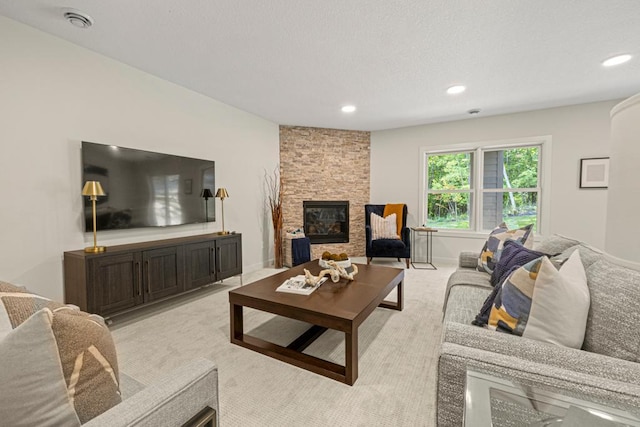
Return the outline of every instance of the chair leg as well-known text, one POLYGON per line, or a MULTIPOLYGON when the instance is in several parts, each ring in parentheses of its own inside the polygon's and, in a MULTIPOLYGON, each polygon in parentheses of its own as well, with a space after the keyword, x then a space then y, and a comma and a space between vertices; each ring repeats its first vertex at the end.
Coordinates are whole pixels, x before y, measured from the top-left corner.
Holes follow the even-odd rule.
POLYGON ((409 269, 410 267, 410 259, 408 258, 405 259, 406 263, 406 268, 409 269))
POLYGON ((367 260, 367 265, 369 265, 372 259, 372 257, 368 257, 367 260))
POLYGON ((401 261, 402 260, 398 257, 397 259, 399 263, 401 261))

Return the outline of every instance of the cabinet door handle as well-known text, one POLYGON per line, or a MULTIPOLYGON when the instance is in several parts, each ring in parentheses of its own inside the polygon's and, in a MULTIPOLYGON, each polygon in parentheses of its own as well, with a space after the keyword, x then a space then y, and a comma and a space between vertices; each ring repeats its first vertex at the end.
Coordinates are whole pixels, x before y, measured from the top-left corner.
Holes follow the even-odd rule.
POLYGON ((211 261, 214 265, 214 268, 211 269, 211 274, 216 274, 216 264, 215 252, 215 248, 212 247, 211 250, 211 261))
POLYGON ((149 266, 149 260, 145 261, 145 265, 146 283, 147 283, 146 290, 147 294, 150 294, 150 285, 149 266))
POLYGON ((140 296, 142 293, 142 275, 140 262, 136 262, 136 269, 138 277, 138 291, 137 295, 140 296))

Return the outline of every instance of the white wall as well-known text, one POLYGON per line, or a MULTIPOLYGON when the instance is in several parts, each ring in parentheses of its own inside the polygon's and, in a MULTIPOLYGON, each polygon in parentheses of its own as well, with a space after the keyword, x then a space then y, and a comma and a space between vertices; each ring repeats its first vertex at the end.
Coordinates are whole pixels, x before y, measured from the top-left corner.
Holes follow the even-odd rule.
MULTIPOLYGON (((0 280, 27 285, 31 290, 55 299, 63 297, 62 252, 92 246, 92 234, 82 232, 81 159, 80 144, 82 140, 214 160, 216 164, 216 186, 228 188, 230 196, 225 202, 225 228, 243 233, 243 257, 245 272, 261 267, 272 257, 270 220, 265 209, 263 181, 264 169, 272 171, 278 161, 279 133, 276 124, 231 107, 11 20, 0 16, 0 237, 0 280)), ((157 229, 102 232, 98 233, 98 244, 109 245, 218 231, 222 226, 219 219, 215 223, 157 229)), ((215 199, 219 217, 220 201, 215 199)))
POLYGON ((611 152, 609 182, 609 191, 606 237, 606 251, 616 257, 633 262, 636 266, 640 266, 640 232, 636 224, 638 215, 640 211, 640 186, 637 179, 640 162, 640 93, 617 105, 611 112, 611 152))
MULTIPOLYGON (((599 248, 604 248, 607 195, 607 190, 579 190, 579 159, 589 157, 609 156, 610 111, 617 101, 608 101, 588 104, 505 115, 374 132, 371 136, 371 203, 407 203, 409 212, 409 226, 417 225, 419 220, 420 154, 421 147, 550 135, 552 139, 552 154, 550 220, 548 233, 558 233, 585 241, 599 248)), ((485 238, 481 236, 462 238, 447 236, 443 232, 434 234, 434 260, 455 259, 461 250, 479 251, 485 238)))

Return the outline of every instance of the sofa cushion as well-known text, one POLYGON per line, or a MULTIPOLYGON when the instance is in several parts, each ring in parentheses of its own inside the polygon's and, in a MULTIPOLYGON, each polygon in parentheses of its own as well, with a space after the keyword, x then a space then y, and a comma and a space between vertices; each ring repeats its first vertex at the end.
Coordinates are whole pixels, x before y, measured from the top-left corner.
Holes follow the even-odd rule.
POLYGON ((397 233, 396 216, 396 213, 391 214, 384 218, 372 212, 370 215, 370 222, 372 233, 372 240, 383 239, 401 239, 397 233))
POLYGON ((401 250, 405 248, 405 244, 401 240, 397 239, 377 239, 373 240, 371 246, 374 251, 387 251, 385 252, 396 250, 401 250))
MULTIPOLYGON (((631 361, 640 362, 640 272, 615 264, 607 259, 601 258, 586 269, 588 284, 591 295, 591 305, 588 318, 583 349, 589 351, 631 361)), ((580 248, 581 256, 584 249, 580 248)))
MULTIPOLYGON (((443 308, 443 313, 447 312, 449 305, 448 300, 451 290, 456 287, 460 286, 465 288, 470 287, 479 287, 484 289, 485 296, 491 292, 491 288, 489 282, 489 274, 470 269, 464 269, 459 269, 451 274, 448 280, 445 292, 445 298, 443 308)), ((476 310, 480 305, 476 305, 472 310, 476 310)))
POLYGON ((533 224, 517 229, 510 230, 504 222, 503 222, 491 232, 481 251, 478 261, 478 270, 491 273, 500 259, 504 244, 507 240, 514 240, 519 242, 528 248, 532 248, 533 242, 533 231, 532 233, 533 224))
POLYGON ((554 234, 544 239, 540 242, 534 243, 533 249, 547 254, 553 255, 558 254, 573 246, 580 244, 580 242, 576 240, 558 234, 554 234))
POLYGON ((589 295, 584 268, 578 254, 574 253, 559 271, 546 255, 517 269, 501 286, 491 311, 488 324, 489 328, 559 345, 576 348, 581 348, 584 337, 587 315, 589 308, 589 295))
MULTIPOLYGON (((501 290, 501 285, 493 287, 493 288, 482 304, 478 313, 474 319, 471 323, 476 326, 484 327, 488 325, 490 315, 496 298, 501 290)), ((509 274, 519 268, 521 268, 518 266, 512 269, 509 274)))
POLYGON ((448 296, 446 309, 444 317, 444 321, 456 322, 469 325, 476 315, 478 308, 493 288, 485 287, 458 285, 451 288, 448 296))
MULTIPOLYGON (((30 388, 37 386, 48 392, 51 384, 62 382, 64 399, 70 404, 77 420, 82 424, 121 402, 119 390, 118 371, 115 347, 109 330, 100 316, 87 314, 74 307, 63 305, 3 282, 0 287, 0 327, 7 331, 1 338, 0 347, 12 345, 14 349, 9 357, 17 363, 12 371, 21 372, 20 376, 4 378, 1 383, 5 390, 30 388), (20 352, 15 353, 16 349, 20 349, 35 353, 34 349, 47 354, 48 358, 56 361, 56 369, 47 369, 47 375, 33 376, 30 372, 38 372, 26 356, 24 361, 20 362, 20 352), (36 325, 43 335, 42 339, 22 347, 14 343, 32 339, 34 326, 31 320, 34 316, 41 321, 36 325), (22 325, 28 322, 31 326, 23 329, 22 325), (51 340, 45 339, 45 335, 52 336, 51 340)), ((38 399, 30 394, 23 394, 23 409, 46 416, 33 406, 38 404, 38 399)), ((57 397, 50 397, 54 402, 57 397)))
POLYGON ((552 259, 557 260, 561 262, 566 259, 577 250, 579 250, 581 260, 586 270, 590 266, 604 257, 603 252, 598 249, 583 243, 580 244, 572 246, 566 249, 562 252, 552 257, 552 259))

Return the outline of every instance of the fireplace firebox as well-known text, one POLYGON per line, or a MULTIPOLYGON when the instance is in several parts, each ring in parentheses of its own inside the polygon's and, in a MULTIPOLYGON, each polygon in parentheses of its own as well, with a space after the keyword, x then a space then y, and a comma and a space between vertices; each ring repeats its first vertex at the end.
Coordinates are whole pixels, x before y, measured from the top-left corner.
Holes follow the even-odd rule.
POLYGON ((310 240, 311 244, 328 243, 349 243, 349 201, 303 201, 303 210, 304 230, 305 234, 310 240))

